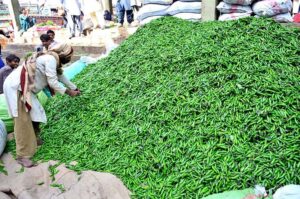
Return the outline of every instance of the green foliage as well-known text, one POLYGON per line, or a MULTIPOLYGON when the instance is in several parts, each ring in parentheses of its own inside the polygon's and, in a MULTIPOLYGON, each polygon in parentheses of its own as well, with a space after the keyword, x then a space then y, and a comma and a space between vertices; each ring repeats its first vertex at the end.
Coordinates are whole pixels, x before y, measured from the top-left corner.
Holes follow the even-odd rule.
POLYGON ((270 188, 292 183, 300 184, 300 158, 299 154, 300 142, 300 87, 299 83, 300 67, 299 29, 285 28, 271 20, 250 18, 227 22, 193 23, 169 17, 154 21, 140 29, 107 57, 96 64, 88 66, 76 79, 76 83, 83 91, 81 96, 74 98, 63 96, 50 101, 47 107, 48 123, 43 127, 42 136, 45 142, 36 155, 37 159, 49 160, 54 159, 67 163, 75 160, 79 163, 73 168, 78 171, 89 169, 99 171, 110 172, 120 177, 137 198, 198 198, 227 190, 248 188, 258 183, 270 188))
POLYGON ((37 24, 36 26, 40 27, 47 26, 54 26, 55 25, 53 21, 52 20, 48 20, 48 21, 37 24))
POLYGON ((8 174, 2 161, 0 161, 0 174, 3 173, 4 175, 8 175, 8 174))

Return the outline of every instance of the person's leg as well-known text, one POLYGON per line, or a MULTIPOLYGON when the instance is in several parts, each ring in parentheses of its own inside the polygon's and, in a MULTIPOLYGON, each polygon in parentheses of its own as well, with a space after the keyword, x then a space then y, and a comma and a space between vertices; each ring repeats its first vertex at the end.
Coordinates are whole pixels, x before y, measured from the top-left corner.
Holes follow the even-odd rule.
POLYGON ((126 10, 127 21, 129 25, 130 24, 134 21, 134 17, 133 10, 126 10))
POLYGON ((61 16, 63 17, 64 24, 63 25, 64 28, 67 28, 68 23, 67 16, 65 15, 61 16))
POLYGON ((74 16, 74 20, 78 29, 80 35, 84 34, 83 33, 83 28, 81 20, 80 15, 76 16, 78 15, 74 16))
POLYGON ((43 144, 43 142, 41 138, 40 137, 40 131, 41 133, 40 126, 40 122, 36 122, 32 121, 33 128, 36 136, 37 141, 37 145, 39 146, 43 144))
POLYGON ((93 28, 97 28, 99 25, 98 20, 96 14, 96 12, 91 12, 90 15, 91 20, 93 24, 93 28))
POLYGON ((16 149, 17 159, 18 163, 19 163, 25 167, 30 167, 34 165, 32 161, 29 159, 35 154, 37 147, 37 143, 35 134, 30 115, 28 112, 26 112, 24 103, 21 100, 20 95, 18 98, 18 117, 14 118, 14 131, 16 143, 16 149))
POLYGON ((124 21, 125 12, 125 8, 118 2, 116 6, 117 11, 118 23, 121 25, 123 25, 124 21))
POLYGON ((70 38, 75 37, 75 24, 73 18, 73 16, 68 14, 67 15, 67 24, 70 34, 70 38))
POLYGON ((96 16, 98 20, 98 24, 99 24, 101 29, 105 29, 105 25, 104 12, 102 11, 97 11, 96 14, 96 16))

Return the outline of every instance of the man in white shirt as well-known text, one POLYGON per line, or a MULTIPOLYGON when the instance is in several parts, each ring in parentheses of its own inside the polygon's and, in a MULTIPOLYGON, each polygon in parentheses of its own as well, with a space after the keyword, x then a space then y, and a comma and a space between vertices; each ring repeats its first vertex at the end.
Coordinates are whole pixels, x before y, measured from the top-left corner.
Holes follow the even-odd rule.
POLYGON ((74 37, 75 37, 76 30, 76 26, 79 32, 79 35, 82 35, 83 31, 83 30, 81 19, 82 7, 82 0, 61 0, 61 4, 62 4, 66 12, 69 30, 71 35, 69 38, 70 39, 74 37))
MULTIPOLYGON (((34 62, 28 62, 19 67, 10 74, 6 79, 3 87, 4 93, 8 107, 8 111, 10 115, 14 120, 14 131, 16 143, 17 162, 26 167, 31 167, 34 165, 30 158, 35 154, 37 147, 37 142, 35 129, 37 124, 46 122, 47 121, 45 112, 36 95, 45 88, 49 88, 53 91, 60 94, 66 94, 72 97, 79 95, 80 92, 75 85, 68 80, 66 78, 63 74, 58 74, 58 63, 57 58, 53 55, 40 53, 34 62), (59 83, 63 83, 63 85, 59 83)), ((59 57, 59 59, 63 59, 63 57, 59 57)))

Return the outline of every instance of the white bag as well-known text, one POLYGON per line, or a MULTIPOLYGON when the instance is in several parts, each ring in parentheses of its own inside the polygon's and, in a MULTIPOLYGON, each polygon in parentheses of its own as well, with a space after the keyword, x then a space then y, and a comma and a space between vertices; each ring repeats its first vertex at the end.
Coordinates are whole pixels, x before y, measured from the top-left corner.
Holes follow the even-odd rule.
POLYGON ((201 2, 185 2, 177 1, 168 8, 167 13, 167 14, 171 15, 175 15, 179 13, 196 13, 200 14, 201 12, 201 2))
POLYGON ((153 20, 163 17, 161 16, 152 16, 154 17, 149 17, 145 19, 140 22, 141 25, 144 25, 152 21, 153 20))
POLYGON ((222 14, 239 13, 252 13, 252 10, 250 6, 237 5, 229 4, 224 2, 220 2, 217 7, 217 8, 222 14))
POLYGON ((252 8, 255 14, 261 16, 267 17, 271 17, 280 14, 282 14, 290 12, 292 8, 292 1, 290 0, 264 0, 256 3, 254 3, 252 8))
POLYGON ((179 13, 172 16, 186 20, 197 21, 201 20, 201 14, 195 13, 179 13))
POLYGON ((167 5, 171 5, 173 2, 173 0, 145 0, 142 2, 146 5, 147 4, 154 4, 167 5))
POLYGON ((299 199, 300 197, 300 185, 287 185, 283 187, 282 187, 277 190, 273 196, 273 199, 299 199))
POLYGON ((158 16, 163 16, 167 15, 167 9, 171 6, 167 5, 150 4, 146 4, 148 5, 143 6, 140 10, 137 15, 137 19, 140 21, 142 21, 147 18, 149 17, 158 16))
POLYGON ((218 20, 221 21, 236 20, 242 18, 248 17, 252 15, 249 13, 232 13, 230 14, 224 14, 220 15, 218 20))
POLYGON ((201 2, 203 0, 180 0, 178 1, 185 2, 201 2))
POLYGON ((293 22, 293 19, 291 14, 290 13, 286 13, 284 14, 274 15, 276 16, 272 17, 276 22, 283 23, 288 23, 293 22))
POLYGON ((1 119, 0 122, 0 157, 3 152, 6 144, 7 138, 7 133, 5 125, 3 121, 1 119))
POLYGON ((223 0, 224 2, 229 4, 244 5, 251 5, 252 4, 254 0, 223 0))

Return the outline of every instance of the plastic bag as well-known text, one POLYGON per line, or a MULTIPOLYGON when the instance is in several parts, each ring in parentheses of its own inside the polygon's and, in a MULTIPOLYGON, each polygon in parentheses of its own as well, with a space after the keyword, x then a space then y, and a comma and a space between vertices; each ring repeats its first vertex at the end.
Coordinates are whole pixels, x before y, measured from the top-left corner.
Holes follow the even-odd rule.
POLYGON ((248 17, 252 15, 249 13, 232 13, 230 14, 224 14, 220 15, 218 20, 221 21, 236 20, 242 18, 248 17))
POLYGON ((254 0, 223 0, 224 2, 229 4, 244 5, 251 5, 252 4, 254 0))
POLYGON ((220 2, 217 7, 217 8, 220 12, 224 14, 237 13, 252 13, 252 10, 250 6, 237 5, 225 3, 226 2, 220 2))
POLYGON ((277 190, 273 196, 273 199, 300 199, 300 185, 287 185, 283 187, 282 187, 277 190))
POLYGON ((264 1, 260 1, 253 4, 252 8, 255 14, 259 16, 270 17, 280 14, 282 14, 290 12, 292 8, 292 1, 290 0, 262 0, 264 1))
POLYGON ((288 23, 293 22, 293 19, 290 13, 287 13, 283 14, 276 15, 273 17, 272 18, 276 21, 280 23, 288 23))
POLYGON ((8 112, 8 108, 6 102, 6 100, 4 94, 0 94, 0 118, 5 124, 7 132, 12 132, 13 130, 14 125, 13 123, 13 119, 9 116, 8 112))
POLYGON ((198 21, 201 20, 201 14, 197 13, 179 13, 172 16, 186 20, 198 21))
POLYGON ((86 64, 79 60, 75 62, 71 65, 65 68, 64 69, 64 75, 70 80, 72 79, 83 70, 86 66, 86 64))
POLYGON ((7 138, 7 133, 4 122, 1 120, 0 121, 0 157, 3 152, 6 144, 7 138))
POLYGON ((179 13, 195 13, 200 14, 201 12, 201 2, 183 2, 177 1, 168 8, 167 13, 167 14, 171 15, 175 15, 179 13))
POLYGON ((140 22, 141 25, 144 25, 151 22, 151 21, 162 17, 163 16, 152 16, 154 17, 149 17, 145 19, 140 22))
POLYGON ((259 198, 264 197, 265 199, 269 198, 267 195, 265 188, 266 187, 264 187, 260 185, 257 185, 253 188, 255 189, 250 188, 242 190, 237 190, 222 192, 224 193, 215 194, 202 198, 203 199, 238 199, 259 198))

